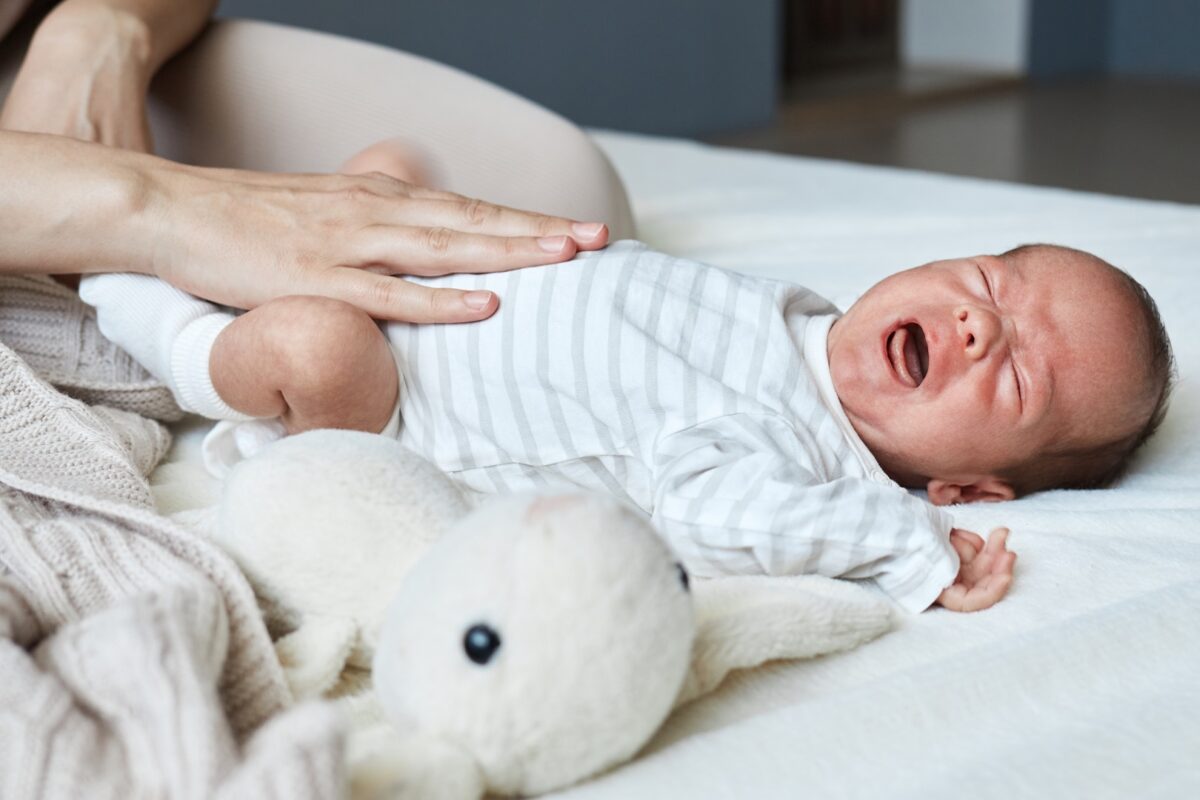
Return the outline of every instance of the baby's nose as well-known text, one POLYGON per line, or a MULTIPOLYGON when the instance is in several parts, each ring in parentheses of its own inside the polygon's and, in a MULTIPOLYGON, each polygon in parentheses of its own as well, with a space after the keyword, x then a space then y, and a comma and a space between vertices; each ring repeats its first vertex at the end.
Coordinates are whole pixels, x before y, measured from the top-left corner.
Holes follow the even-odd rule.
POLYGON ((959 339, 968 358, 974 360, 981 359, 986 356, 1001 334, 1000 321, 994 313, 989 310, 969 305, 961 305, 955 311, 956 326, 959 339))

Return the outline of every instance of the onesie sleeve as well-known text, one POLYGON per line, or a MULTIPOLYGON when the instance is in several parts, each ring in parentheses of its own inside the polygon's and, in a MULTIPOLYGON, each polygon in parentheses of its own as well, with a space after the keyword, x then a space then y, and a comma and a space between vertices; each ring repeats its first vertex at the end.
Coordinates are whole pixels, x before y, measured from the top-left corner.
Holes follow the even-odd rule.
POLYGON ((98 327, 104 336, 127 352, 153 375, 169 387, 182 409, 211 419, 248 420, 253 418, 235 410, 221 399, 211 381, 209 362, 212 347, 219 333, 235 318, 234 314, 179 290, 157 277, 127 273, 87 275, 81 279, 79 289, 81 299, 96 309, 98 327))
POLYGON ((905 610, 916 613, 928 608, 956 577, 960 562, 948 539, 953 523, 948 514, 899 487, 864 478, 830 475, 784 419, 767 415, 735 414, 710 420, 665 437, 655 446, 653 523, 683 559, 689 570, 702 577, 735 574, 785 575, 815 573, 833 577, 873 580, 905 610))

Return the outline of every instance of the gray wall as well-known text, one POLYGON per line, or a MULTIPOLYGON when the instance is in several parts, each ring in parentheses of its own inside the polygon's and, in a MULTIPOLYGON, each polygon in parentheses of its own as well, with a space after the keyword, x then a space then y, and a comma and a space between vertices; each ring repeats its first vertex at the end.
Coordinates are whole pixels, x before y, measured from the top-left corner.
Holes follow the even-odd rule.
POLYGON ((222 0, 218 14, 277 21, 381 43, 444 62, 486 78, 530 98, 584 125, 653 133, 695 136, 763 124, 771 119, 775 108, 779 70, 779 0, 352 0, 222 0))
POLYGON ((1200 78, 1200 3, 1195 0, 1108 0, 1111 6, 1108 62, 1111 71, 1121 74, 1200 78))
POLYGON ((1036 78, 1062 75, 1098 73, 1175 78, 1200 78, 1200 3, 1195 0, 1034 0, 1030 18, 1030 75, 1036 78))
POLYGON ((1110 28, 1110 10, 1108 0, 1034 0, 1030 10, 1030 35, 1028 73, 1034 77, 1047 77, 1061 75, 1102 73, 1108 71, 1108 43, 1110 28))

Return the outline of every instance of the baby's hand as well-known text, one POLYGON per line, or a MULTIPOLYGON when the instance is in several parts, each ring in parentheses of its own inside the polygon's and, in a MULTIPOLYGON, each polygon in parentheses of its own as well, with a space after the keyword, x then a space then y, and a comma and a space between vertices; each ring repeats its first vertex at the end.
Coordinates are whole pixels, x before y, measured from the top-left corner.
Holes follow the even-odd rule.
POLYGON ((1006 550, 1008 528, 997 528, 990 533, 986 545, 981 537, 972 532, 954 528, 950 534, 950 541, 960 557, 960 568, 955 583, 944 590, 935 602, 952 611, 965 612, 981 610, 993 605, 1003 598, 1012 582, 1016 554, 1006 550))

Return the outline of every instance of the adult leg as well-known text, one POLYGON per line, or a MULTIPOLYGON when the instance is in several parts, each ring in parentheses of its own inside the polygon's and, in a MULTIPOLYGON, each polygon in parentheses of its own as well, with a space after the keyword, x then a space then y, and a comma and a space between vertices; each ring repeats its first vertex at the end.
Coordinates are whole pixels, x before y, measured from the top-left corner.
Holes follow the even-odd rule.
POLYGON ((634 235, 625 189, 608 160, 582 131, 562 118, 529 101, 466 73, 410 54, 354 40, 262 22, 223 20, 214 22, 198 40, 166 66, 152 86, 151 119, 158 153, 169 158, 193 164, 297 172, 333 172, 350 155, 379 140, 396 138, 413 150, 436 187, 510 206, 609 224, 613 240, 634 235))

